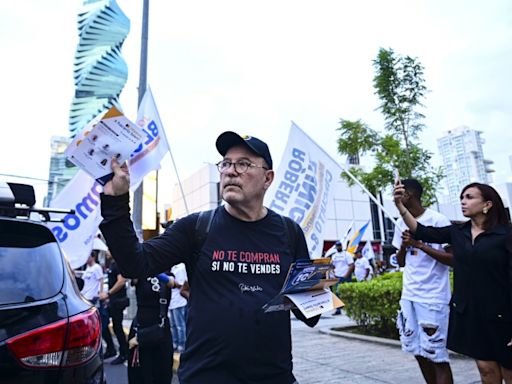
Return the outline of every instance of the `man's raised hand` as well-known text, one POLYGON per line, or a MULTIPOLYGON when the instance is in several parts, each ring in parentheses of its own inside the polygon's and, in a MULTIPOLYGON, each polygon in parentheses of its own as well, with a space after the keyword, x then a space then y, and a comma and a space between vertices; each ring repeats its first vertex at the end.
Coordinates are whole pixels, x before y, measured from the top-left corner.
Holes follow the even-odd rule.
POLYGON ((115 157, 111 161, 111 167, 114 174, 113 178, 104 185, 103 191, 105 195, 118 196, 123 194, 128 193, 130 185, 130 177, 128 168, 126 162, 120 165, 115 157))
POLYGON ((403 184, 395 184, 393 188, 393 199, 395 204, 399 209, 402 205, 403 207, 402 199, 404 195, 405 191, 403 184))

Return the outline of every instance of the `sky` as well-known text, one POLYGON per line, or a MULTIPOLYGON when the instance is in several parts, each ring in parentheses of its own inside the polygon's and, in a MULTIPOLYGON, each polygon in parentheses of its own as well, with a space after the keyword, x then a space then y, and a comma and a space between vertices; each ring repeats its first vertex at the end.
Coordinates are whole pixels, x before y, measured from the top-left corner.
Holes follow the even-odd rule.
MULTIPOLYGON (((334 0, 262 0, 255 2, 236 0, 206 0, 184 1, 152 0, 150 4, 148 69, 147 76, 165 129, 180 178, 186 178, 206 163, 216 163, 220 158, 213 145, 217 136, 227 130, 259 137, 269 144, 275 163, 279 164, 292 120, 339 162, 346 162, 337 152, 339 119, 361 120, 380 132, 384 125, 372 84, 374 73, 372 65, 380 47, 391 48, 398 54, 417 57, 425 68, 425 79, 429 92, 424 102, 427 127, 420 136, 423 147, 437 154, 437 139, 448 130, 463 125, 483 131, 485 157, 494 161, 495 180, 504 182, 512 176, 508 157, 512 152, 512 5, 509 0, 364 0, 353 2, 334 0)), ((82 0, 25 0, 0 2, 0 73, 3 138, 0 142, 0 173, 43 179, 48 177, 51 136, 68 136, 69 109, 73 94, 73 60, 78 39, 76 19, 82 0)), ((135 121, 138 95, 142 7, 142 0, 118 0, 118 4, 131 22, 131 30, 121 49, 130 71, 120 99, 125 114, 135 121)), ((162 176, 171 185, 177 180, 168 155, 164 160, 162 176)), ((440 165, 440 159, 434 155, 434 165, 440 165)), ((40 189, 45 188, 45 182, 36 182, 40 189)))

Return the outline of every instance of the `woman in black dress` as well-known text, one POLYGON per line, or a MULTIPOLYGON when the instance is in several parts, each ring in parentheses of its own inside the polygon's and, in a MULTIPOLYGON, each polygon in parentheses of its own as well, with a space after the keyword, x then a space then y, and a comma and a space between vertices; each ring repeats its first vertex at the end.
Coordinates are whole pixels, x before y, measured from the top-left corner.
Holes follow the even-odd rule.
POLYGON ((488 185, 476 183, 465 186, 460 195, 462 214, 469 219, 467 222, 440 228, 426 227, 419 224, 402 203, 403 185, 396 185, 394 189, 394 201, 407 226, 416 239, 434 243, 450 243, 453 250, 454 287, 451 303, 448 343, 448 348, 475 359, 483 383, 512 383, 512 230, 502 200, 496 191, 488 185))

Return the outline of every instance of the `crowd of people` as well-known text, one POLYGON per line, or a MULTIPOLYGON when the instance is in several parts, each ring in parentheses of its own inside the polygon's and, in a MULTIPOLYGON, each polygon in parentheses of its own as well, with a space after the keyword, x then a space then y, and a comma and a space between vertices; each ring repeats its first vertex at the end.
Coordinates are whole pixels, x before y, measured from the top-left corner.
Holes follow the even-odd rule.
MULTIPOLYGON (((106 302, 115 329, 116 309, 111 306, 122 293, 126 278, 130 278, 136 289, 138 311, 127 339, 119 343, 118 360, 128 360, 130 383, 142 382, 142 378, 169 383, 172 378, 170 363, 173 349, 182 353, 178 375, 182 384, 207 383, 240 383, 297 384, 292 369, 291 331, 289 311, 263 312, 261 307, 279 292, 292 262, 309 258, 305 237, 299 226, 264 206, 263 199, 274 178, 272 159, 267 144, 252 136, 241 136, 233 132, 225 132, 217 138, 216 147, 223 159, 217 164, 220 175, 220 192, 225 204, 212 211, 204 233, 199 233, 201 214, 194 213, 179 220, 161 235, 141 243, 136 236, 130 216, 129 195, 130 178, 127 166, 112 159, 113 178, 105 186, 101 197, 102 221, 100 228, 116 262, 108 267, 109 282, 107 292, 101 292, 103 271, 96 266, 93 254, 87 262, 83 292, 90 301, 106 302), (272 254, 270 268, 249 268, 237 258, 246 252, 272 254), (290 225, 295 236, 290 238, 290 225)), ((415 355, 426 383, 454 383, 449 361, 448 349, 474 358, 483 383, 512 382, 512 232, 503 202, 492 186, 476 183, 466 186, 460 194, 462 213, 469 221, 454 224, 437 212, 421 205, 422 186, 416 179, 396 181, 393 192, 394 201, 400 215, 393 238, 396 262, 403 270, 403 286, 397 323, 403 350, 415 355), (453 295, 449 283, 450 268, 454 275, 453 295)), ((357 251, 353 258, 344 251, 341 242, 337 242, 330 256, 338 283, 368 280, 382 271, 357 251)), ((307 319, 300 311, 292 310, 297 318, 313 328, 320 316, 307 319)), ((113 354, 106 337, 106 354, 113 354)))
POLYGON ((162 383, 170 383, 172 379, 173 354, 183 352, 185 344, 188 289, 188 280, 184 264, 176 265, 166 273, 142 279, 127 279, 120 273, 115 260, 108 250, 92 250, 83 271, 76 271, 83 281, 82 295, 98 307, 101 319, 103 340, 102 351, 104 359, 114 358, 108 362, 113 365, 127 363, 128 371, 128 380, 129 384, 162 383), (123 323, 125 309, 131 305, 127 292, 128 285, 135 287, 136 304, 137 310, 127 336, 124 330, 123 323), (113 340, 112 329, 117 342, 113 340))

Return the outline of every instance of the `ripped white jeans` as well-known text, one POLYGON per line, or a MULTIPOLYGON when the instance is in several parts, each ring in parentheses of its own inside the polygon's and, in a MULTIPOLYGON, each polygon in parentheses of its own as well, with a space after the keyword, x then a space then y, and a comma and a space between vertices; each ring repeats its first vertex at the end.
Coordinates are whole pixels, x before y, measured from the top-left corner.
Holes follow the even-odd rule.
POLYGON ((400 304, 401 309, 398 314, 396 323, 400 334, 400 339, 403 351, 411 353, 417 356, 425 357, 435 363, 449 362, 448 353, 446 347, 448 329, 449 313, 449 304, 430 304, 422 303, 401 299, 400 304))

